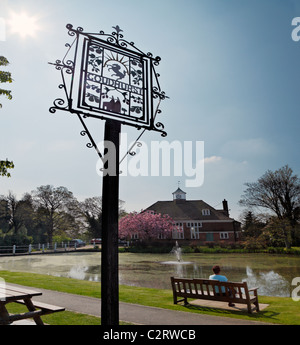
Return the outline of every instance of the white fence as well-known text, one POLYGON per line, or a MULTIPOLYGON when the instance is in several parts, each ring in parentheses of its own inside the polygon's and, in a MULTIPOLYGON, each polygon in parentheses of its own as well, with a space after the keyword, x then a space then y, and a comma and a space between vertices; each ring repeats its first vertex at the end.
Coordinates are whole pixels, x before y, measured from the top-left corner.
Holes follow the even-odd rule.
POLYGON ((54 242, 56 243, 44 243, 24 245, 1 246, 0 247, 0 255, 2 254, 11 255, 21 254, 41 253, 60 252, 65 251, 76 250, 77 248, 77 243, 71 242, 62 242, 58 243, 54 242))

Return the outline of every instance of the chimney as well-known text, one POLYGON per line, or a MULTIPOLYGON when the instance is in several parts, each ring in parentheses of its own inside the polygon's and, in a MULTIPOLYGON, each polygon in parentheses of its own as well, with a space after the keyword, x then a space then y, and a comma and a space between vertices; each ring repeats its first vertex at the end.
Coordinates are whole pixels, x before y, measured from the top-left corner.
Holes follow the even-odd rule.
POLYGON ((225 215, 229 217, 228 203, 225 198, 222 203, 223 203, 223 210, 225 215))

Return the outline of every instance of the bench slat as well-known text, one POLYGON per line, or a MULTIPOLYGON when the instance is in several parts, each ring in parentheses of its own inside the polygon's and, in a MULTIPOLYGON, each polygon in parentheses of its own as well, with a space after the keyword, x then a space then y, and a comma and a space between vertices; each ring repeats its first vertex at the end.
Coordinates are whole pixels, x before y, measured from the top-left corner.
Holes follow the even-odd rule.
MULTIPOLYGON (((39 301, 35 301, 33 300, 30 302, 32 302, 34 307, 40 309, 44 311, 51 312, 51 313, 54 312, 64 311, 65 309, 65 308, 58 306, 47 304, 39 301)), ((21 301, 16 301, 16 303, 23 304, 25 304, 25 302, 20 300, 21 301)))
POLYGON ((48 304, 37 301, 32 301, 35 307, 43 310, 45 309, 50 311, 55 312, 64 311, 65 309, 65 308, 58 306, 48 304))
POLYGON ((42 293, 37 291, 21 287, 14 286, 9 284, 5 284, 5 285, 0 287, 0 291, 6 291, 9 293, 16 293, 30 295, 35 296, 37 295, 41 295, 42 293))
POLYGON ((13 286, 9 284, 4 284, 6 285, 0 286, 0 300, 3 301, 3 300, 9 302, 9 301, 13 301, 17 299, 25 298, 29 297, 42 295, 42 293, 37 291, 35 291, 21 287, 19 287, 13 286))

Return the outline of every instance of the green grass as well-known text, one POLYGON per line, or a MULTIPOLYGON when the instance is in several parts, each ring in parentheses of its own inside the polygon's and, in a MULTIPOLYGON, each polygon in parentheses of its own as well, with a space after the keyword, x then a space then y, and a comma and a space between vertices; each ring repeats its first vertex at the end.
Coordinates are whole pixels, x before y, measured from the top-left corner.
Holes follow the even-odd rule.
MULTIPOLYGON (((220 309, 194 306, 174 305, 173 301, 171 288, 168 290, 120 285, 119 299, 123 302, 132 303, 175 310, 235 318, 288 325, 300 325, 300 302, 293 301, 292 298, 259 296, 259 302, 269 304, 266 309, 258 313, 249 314, 246 312, 228 311, 220 309)), ((14 283, 22 285, 53 290, 99 298, 101 297, 101 287, 100 283, 52 276, 29 273, 4 271, 0 271, 0 277, 9 283, 14 283)), ((42 317, 45 323, 59 325, 92 325, 101 323, 100 318, 82 314, 66 311, 42 317)), ((10 308, 18 308, 23 307, 17 305, 11 304, 10 308)))

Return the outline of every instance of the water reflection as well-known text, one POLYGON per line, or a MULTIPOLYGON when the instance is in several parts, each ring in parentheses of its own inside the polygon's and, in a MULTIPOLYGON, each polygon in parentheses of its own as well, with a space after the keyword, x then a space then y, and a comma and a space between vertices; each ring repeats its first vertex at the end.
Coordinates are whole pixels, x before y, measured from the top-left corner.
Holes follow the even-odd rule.
POLYGON ((86 274, 85 272, 89 269, 88 268, 87 266, 74 266, 76 267, 72 267, 69 272, 69 277, 72 278, 81 280, 85 280, 86 274))
POLYGON ((290 296, 290 290, 291 284, 279 274, 272 270, 268 272, 255 272, 248 266, 246 267, 247 277, 245 280, 249 286, 254 287, 259 287, 258 293, 262 295, 269 296, 290 296))
MULTIPOLYGON (((247 281, 249 287, 259 287, 258 291, 260 295, 291 297, 291 282, 294 277, 300 277, 300 257, 270 256, 256 254, 242 255, 226 255, 186 254, 181 262, 176 261, 167 254, 143 254, 121 253, 119 257, 119 284, 166 289, 170 289, 170 276, 193 278, 208 278, 212 273, 212 266, 217 263, 222 267, 222 273, 231 281, 247 281)), ((82 280, 101 281, 101 253, 69 253, 67 254, 60 254, 14 257, 0 257, 0 270, 20 271, 38 273, 73 278, 82 280)))

